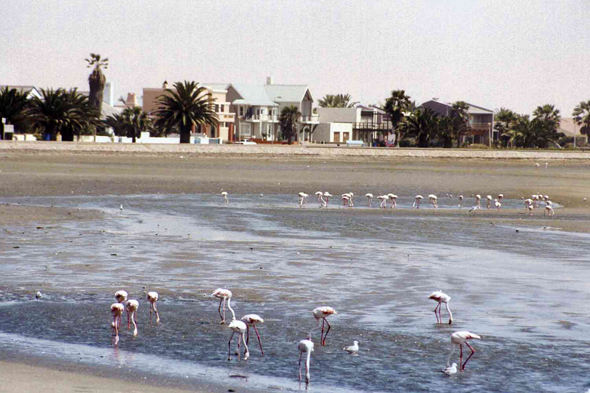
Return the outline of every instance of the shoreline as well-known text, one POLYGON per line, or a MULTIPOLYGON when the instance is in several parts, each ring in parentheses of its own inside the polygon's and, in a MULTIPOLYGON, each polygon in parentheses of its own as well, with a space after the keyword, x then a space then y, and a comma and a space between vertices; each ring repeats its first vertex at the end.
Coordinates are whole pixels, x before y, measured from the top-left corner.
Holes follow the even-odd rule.
POLYGON ((516 150, 485 150, 429 148, 425 149, 413 148, 377 148, 369 147, 363 148, 355 147, 316 145, 283 145, 279 144, 239 145, 235 144, 215 145, 181 144, 127 144, 76 142, 8 141, 0 141, 0 153, 55 154, 71 153, 76 154, 117 154, 121 153, 137 155, 159 155, 182 154, 201 156, 276 157, 302 157, 341 158, 365 157, 382 158, 422 158, 444 159, 519 160, 590 160, 590 151, 516 150))

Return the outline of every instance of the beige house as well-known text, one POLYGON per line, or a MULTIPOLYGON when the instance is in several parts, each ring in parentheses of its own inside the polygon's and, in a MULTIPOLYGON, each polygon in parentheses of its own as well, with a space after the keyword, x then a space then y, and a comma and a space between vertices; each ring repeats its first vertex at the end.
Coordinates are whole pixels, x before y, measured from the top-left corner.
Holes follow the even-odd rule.
MULTIPOLYGON (((204 134, 211 138, 219 138, 226 142, 233 142, 234 130, 235 114, 230 111, 230 103, 227 99, 228 88, 228 84, 212 84, 204 83, 200 85, 205 87, 211 95, 211 105, 218 117, 218 121, 216 125, 198 126, 193 132, 204 134)), ((162 88, 143 88, 143 111, 153 116, 158 107, 157 101, 158 97, 164 94, 167 87, 168 87, 166 82, 162 88)))
POLYGON ((562 117, 560 120, 560 124, 557 132, 561 132, 565 134, 567 138, 569 143, 571 143, 575 146, 581 143, 588 143, 588 136, 581 133, 582 126, 576 124, 572 117, 562 117))
POLYGON ((313 141, 323 143, 344 143, 348 140, 361 140, 370 146, 375 145, 384 146, 388 144, 391 145, 392 141, 390 137, 393 133, 392 125, 388 114, 381 109, 369 106, 357 105, 356 107, 350 108, 316 108, 322 122, 319 128, 313 135, 313 141), (343 125, 348 123, 349 127, 343 125))

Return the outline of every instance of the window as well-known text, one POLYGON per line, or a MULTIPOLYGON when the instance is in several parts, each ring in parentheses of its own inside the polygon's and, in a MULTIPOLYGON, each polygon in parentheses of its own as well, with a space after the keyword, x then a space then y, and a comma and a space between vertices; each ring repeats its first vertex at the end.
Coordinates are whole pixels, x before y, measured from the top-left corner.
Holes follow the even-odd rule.
POLYGON ((221 104, 221 112, 224 112, 224 106, 225 105, 221 104))
POLYGON ((214 105, 215 109, 215 112, 218 112, 219 110, 219 105, 217 104, 214 105))
POLYGON ((243 116, 243 107, 241 106, 240 105, 239 110, 240 116, 243 116))

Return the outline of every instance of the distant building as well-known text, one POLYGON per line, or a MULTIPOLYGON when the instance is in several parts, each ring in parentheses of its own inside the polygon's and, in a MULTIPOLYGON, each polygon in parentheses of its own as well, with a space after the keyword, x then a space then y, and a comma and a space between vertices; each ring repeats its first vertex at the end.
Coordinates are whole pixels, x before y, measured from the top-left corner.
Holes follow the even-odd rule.
MULTIPOLYGON (((469 123, 466 131, 461 134, 459 138, 459 145, 462 145, 468 141, 473 144, 480 144, 489 145, 491 141, 498 141, 499 132, 493 128, 494 124, 494 114, 493 110, 486 109, 472 104, 467 103, 468 107, 467 113, 469 123)), ((432 110, 442 116, 450 116, 452 109, 452 104, 440 102, 437 100, 431 100, 423 103, 421 106, 432 110)))
POLYGON ((582 126, 576 124, 572 117, 562 117, 560 120, 560 124, 558 130, 566 135, 567 141, 569 143, 573 143, 575 147, 575 145, 582 143, 588 143, 588 136, 581 133, 582 126))
POLYGON ((348 139, 357 140, 362 140, 369 146, 376 144, 382 146, 395 144, 394 138, 392 140, 393 130, 392 125, 388 114, 381 109, 369 106, 359 105, 353 108, 316 108, 322 122, 313 136, 313 142, 334 143, 345 143, 348 139), (346 127, 340 125, 334 126, 329 124, 346 124, 350 125, 346 127))

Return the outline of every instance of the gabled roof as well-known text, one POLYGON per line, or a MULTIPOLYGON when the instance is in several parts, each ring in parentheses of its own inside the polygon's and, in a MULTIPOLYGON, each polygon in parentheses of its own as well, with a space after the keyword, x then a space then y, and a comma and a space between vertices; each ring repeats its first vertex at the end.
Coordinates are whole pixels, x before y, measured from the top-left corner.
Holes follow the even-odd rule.
POLYGON ((266 91, 269 98, 273 101, 278 103, 283 102, 300 102, 304 99, 306 94, 308 94, 311 101, 314 101, 310 93, 307 85, 286 85, 268 84, 263 86, 266 91))
POLYGON ((234 88, 241 98, 234 101, 233 104, 236 105, 267 106, 277 106, 277 104, 271 100, 267 94, 266 90, 264 85, 235 84, 230 84, 230 86, 234 88))
POLYGON ((227 91, 227 90, 230 85, 229 83, 202 83, 199 85, 204 86, 211 90, 220 91, 227 91))
MULTIPOLYGON (((472 114, 494 114, 493 110, 491 110, 478 106, 471 104, 466 102, 466 104, 470 106, 469 107, 467 111, 467 113, 472 114)), ((422 106, 424 106, 424 104, 433 103, 444 106, 450 108, 448 109, 452 108, 452 103, 448 103, 442 102, 438 100, 430 100, 423 103, 422 106)))
POLYGON ((22 85, 0 85, 0 89, 2 89, 6 87, 9 89, 15 89, 20 93, 28 93, 26 98, 30 98, 33 96, 41 97, 40 91, 35 87, 34 86, 22 85))

